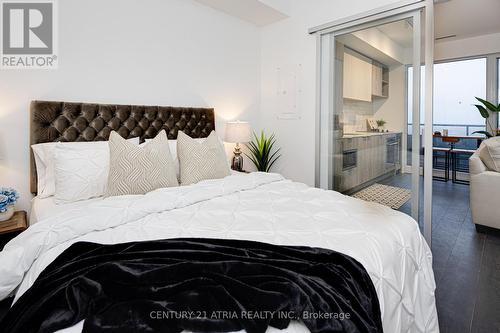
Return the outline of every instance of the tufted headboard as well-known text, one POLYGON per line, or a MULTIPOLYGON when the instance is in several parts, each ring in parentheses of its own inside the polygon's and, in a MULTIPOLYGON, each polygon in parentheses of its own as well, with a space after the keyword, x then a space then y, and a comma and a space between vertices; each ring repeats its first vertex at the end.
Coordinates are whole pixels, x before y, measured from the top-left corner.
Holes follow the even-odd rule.
MULTIPOLYGON (((116 131, 124 138, 140 137, 141 142, 148 138, 154 138, 160 130, 165 129, 169 139, 176 139, 179 130, 195 138, 207 137, 215 127, 214 109, 210 108, 169 107, 155 106, 125 105, 100 104, 45 101, 32 101, 30 107, 30 145, 49 142, 106 141, 112 131, 116 131)), ((37 179, 33 153, 30 149, 30 187, 32 194, 37 192, 37 179)))

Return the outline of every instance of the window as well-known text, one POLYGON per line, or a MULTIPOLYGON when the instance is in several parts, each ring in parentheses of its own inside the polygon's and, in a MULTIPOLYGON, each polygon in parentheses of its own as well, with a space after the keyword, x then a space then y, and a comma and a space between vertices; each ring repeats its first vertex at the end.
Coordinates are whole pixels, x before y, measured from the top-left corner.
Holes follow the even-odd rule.
MULTIPOLYGON (((447 128, 449 135, 471 135, 474 131, 485 130, 485 121, 474 106, 477 102, 474 97, 486 98, 486 90, 487 58, 474 59, 453 61, 434 64, 434 71, 433 132, 437 131, 441 132, 447 128)), ((412 76, 413 70, 410 66, 407 73, 408 119, 408 150, 411 151, 412 129, 412 76)), ((422 67, 422 94, 420 114, 420 127, 423 128, 424 118, 424 96, 423 98, 424 67, 422 67)), ((443 145, 442 140, 434 140, 434 145, 439 146, 443 145)), ((407 164, 411 165, 410 153, 408 155, 407 164)), ((461 147, 464 148, 474 148, 472 147, 461 147)))
POLYGON ((485 121, 474 106, 477 102, 475 97, 486 98, 486 70, 487 62, 486 58, 479 58, 470 60, 456 61, 437 64, 434 67, 434 131, 442 131, 442 129, 448 129, 449 133, 455 135, 469 135, 476 131, 485 129, 485 121))
MULTIPOLYGON (((486 98, 486 67, 487 63, 486 58, 478 58, 480 59, 465 60, 440 63, 434 65, 434 118, 433 125, 434 131, 441 131, 448 128, 449 134, 458 135, 470 135, 472 132, 485 129, 485 120, 480 115, 474 106, 477 102, 474 97, 486 98)), ((412 105, 411 106, 412 86, 412 67, 409 67, 407 76, 408 80, 408 113, 409 133, 411 133, 412 105)), ((420 115, 422 124, 424 117, 424 101, 422 97, 420 115)), ((423 82, 424 69, 422 66, 422 80, 423 82)))

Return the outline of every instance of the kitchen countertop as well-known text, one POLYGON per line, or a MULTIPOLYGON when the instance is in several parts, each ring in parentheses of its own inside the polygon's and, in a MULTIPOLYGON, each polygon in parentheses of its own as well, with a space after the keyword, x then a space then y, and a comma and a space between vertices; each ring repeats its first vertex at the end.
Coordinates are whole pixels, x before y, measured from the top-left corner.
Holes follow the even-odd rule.
POLYGON ((403 132, 398 132, 390 131, 388 132, 361 132, 349 133, 345 133, 342 137, 342 139, 349 139, 363 137, 367 137, 381 135, 400 134, 403 132))

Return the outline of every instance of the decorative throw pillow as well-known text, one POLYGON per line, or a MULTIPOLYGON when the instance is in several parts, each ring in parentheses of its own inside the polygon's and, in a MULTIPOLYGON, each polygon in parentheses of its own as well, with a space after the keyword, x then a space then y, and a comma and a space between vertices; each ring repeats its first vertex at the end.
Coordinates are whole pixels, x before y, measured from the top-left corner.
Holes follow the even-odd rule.
MULTIPOLYGON (((170 140, 169 138, 168 142, 171 155, 174 162, 174 165, 176 172, 177 179, 180 180, 180 176, 179 161, 177 155, 177 140, 170 140)), ((144 143, 140 144, 142 146, 146 144, 152 140, 153 139, 146 139, 144 143)), ((203 139, 193 139, 197 142, 201 142, 205 141, 204 137, 203 139)))
POLYGON ((126 141, 118 134, 114 132, 111 133, 109 142, 110 152, 110 166, 107 190, 105 196, 112 196, 138 194, 143 194, 159 188, 178 186, 178 183, 173 161, 169 149, 167 136, 165 131, 161 131, 156 138, 152 140, 143 146, 136 146, 126 141))
POLYGON ((182 132, 178 132, 177 145, 177 155, 179 160, 181 185, 189 185, 207 179, 218 179, 230 175, 230 171, 227 160, 224 148, 213 130, 210 135, 202 142, 198 142, 182 132))
POLYGON ((488 169, 498 172, 500 172, 500 137, 494 137, 487 140, 483 141, 481 149, 479 151, 479 155, 481 159, 488 169))

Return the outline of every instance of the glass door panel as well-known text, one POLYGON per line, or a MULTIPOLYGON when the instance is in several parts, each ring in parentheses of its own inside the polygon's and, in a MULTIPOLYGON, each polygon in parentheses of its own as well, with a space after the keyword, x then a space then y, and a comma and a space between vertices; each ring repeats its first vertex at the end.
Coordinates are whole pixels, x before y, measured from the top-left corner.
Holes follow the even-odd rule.
MULTIPOLYGON (((378 202, 409 215, 419 222, 430 245, 431 239, 432 173, 422 171, 420 160, 430 169, 432 155, 420 155, 432 149, 432 67, 428 67, 429 76, 425 81, 425 89, 429 91, 428 97, 424 99, 424 76, 422 64, 426 62, 432 63, 433 53, 432 42, 426 43, 421 27, 425 17, 424 9, 394 9, 370 20, 370 16, 335 25, 317 34, 318 66, 316 168, 316 185, 324 189, 333 190, 365 200, 378 202), (426 128, 425 143, 426 149, 421 149, 423 140, 421 124, 426 128), (412 83, 411 93, 406 90, 408 76, 412 83), (424 119, 424 113, 414 111, 425 107, 428 119, 424 119), (424 189, 426 194, 424 203, 423 196, 424 189)), ((432 38, 432 20, 425 19, 426 26, 431 28, 425 34, 432 38)))
MULTIPOLYGON (((334 71, 335 91, 331 92, 333 99, 333 129, 331 133, 332 148, 331 153, 333 167, 330 176, 330 189, 367 200, 379 202, 418 218, 420 172, 416 168, 417 177, 412 177, 413 170, 404 168, 403 158, 407 158, 407 132, 413 121, 406 119, 406 101, 411 101, 409 105, 420 104, 420 91, 412 91, 411 96, 406 95, 407 68, 420 60, 414 57, 414 45, 420 46, 420 35, 417 43, 414 43, 415 31, 412 17, 406 17, 342 34, 334 35, 334 71)), ((420 147, 420 137, 415 144, 420 147)))

